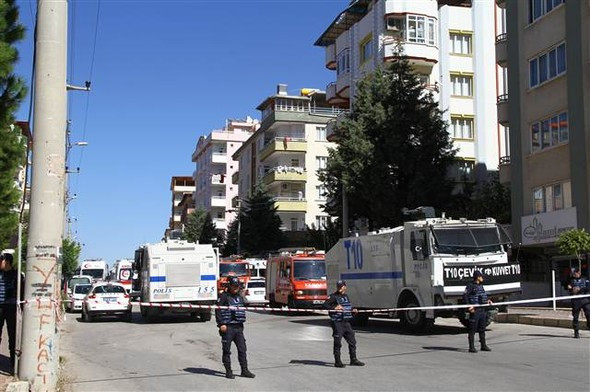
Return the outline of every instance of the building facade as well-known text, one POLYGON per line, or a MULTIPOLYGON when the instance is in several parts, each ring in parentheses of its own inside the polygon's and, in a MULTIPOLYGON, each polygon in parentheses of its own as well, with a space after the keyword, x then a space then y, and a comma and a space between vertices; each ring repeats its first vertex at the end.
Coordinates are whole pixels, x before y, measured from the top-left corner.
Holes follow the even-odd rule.
POLYGON ((321 208, 326 201, 325 190, 317 175, 317 170, 325 168, 328 157, 328 149, 336 147, 326 139, 326 124, 346 110, 331 106, 325 101, 326 93, 315 89, 302 89, 300 95, 289 95, 286 85, 279 84, 276 94, 267 98, 256 108, 261 111, 261 126, 233 155, 234 160, 239 161, 239 171, 232 176, 232 183, 238 186, 239 193, 234 202, 247 199, 258 184, 263 184, 274 199, 278 214, 282 222, 282 230, 289 232, 305 231, 306 226, 320 228, 326 224, 328 216, 321 208))
POLYGON ((169 219, 169 225, 165 232, 165 237, 168 238, 172 235, 172 232, 182 232, 184 228, 182 220, 183 207, 180 205, 185 195, 194 193, 195 187, 195 183, 192 177, 186 176, 172 176, 170 186, 171 194, 171 216, 169 219))
POLYGON ((458 151, 458 161, 454 175, 457 181, 484 179, 488 171, 497 170, 501 153, 500 129, 495 105, 498 94, 497 87, 497 67, 494 54, 496 32, 495 27, 495 16, 498 9, 494 1, 380 0, 353 0, 347 9, 341 12, 314 44, 325 48, 326 68, 336 71, 336 81, 329 84, 325 90, 328 103, 348 108, 354 99, 356 83, 386 62, 395 58, 397 49, 401 47, 424 86, 432 92, 449 125, 449 133, 458 151))
POLYGON ((231 183, 231 178, 238 168, 238 163, 231 157, 242 145, 259 127, 259 121, 249 117, 244 120, 228 120, 224 129, 212 131, 208 136, 200 136, 191 160, 196 163, 196 170, 192 173, 196 186, 193 197, 196 208, 201 208, 210 213, 217 230, 226 230, 236 215, 230 202, 238 193, 237 186, 231 183))
MULTIPOLYGON (((564 278, 571 266, 578 266, 578 262, 559 255, 554 243, 561 232, 574 228, 590 228, 590 1, 539 0, 497 1, 506 10, 503 37, 497 41, 496 55, 498 63, 506 68, 508 90, 505 99, 498 101, 498 113, 509 126, 510 159, 504 162, 502 180, 510 183, 512 194, 512 222, 514 241, 523 245, 520 249, 527 295, 551 295, 551 268, 556 270, 558 280, 564 278)), ((583 275, 588 275, 588 258, 582 264, 583 275)))

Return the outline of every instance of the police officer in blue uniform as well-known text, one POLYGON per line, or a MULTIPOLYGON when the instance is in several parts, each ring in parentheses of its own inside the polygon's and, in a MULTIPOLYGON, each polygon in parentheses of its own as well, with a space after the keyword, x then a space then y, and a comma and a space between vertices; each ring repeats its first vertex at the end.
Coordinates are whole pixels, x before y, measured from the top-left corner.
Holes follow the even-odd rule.
MULTIPOLYGON (((574 338, 580 338, 579 331, 579 319, 580 311, 583 310, 585 315, 588 328, 590 331, 590 298, 587 297, 583 298, 574 298, 571 300, 572 306, 573 325, 574 333, 574 338)), ((586 279, 581 277, 581 273, 578 269, 574 269, 573 274, 570 278, 567 285, 570 295, 579 295, 588 294, 590 287, 590 282, 586 279)))
POLYGON ((238 360, 241 367, 241 377, 252 378, 256 376, 248 370, 247 359, 247 350, 246 343, 243 332, 246 319, 246 311, 243 309, 245 306, 243 298, 240 294, 240 283, 238 277, 232 277, 229 281, 229 285, 225 292, 221 292, 216 305, 238 307, 233 309, 215 309, 216 320, 222 340, 222 359, 226 372, 225 377, 231 379, 235 378, 231 366, 231 345, 234 341, 238 351, 238 360))
POLYGON ((330 312, 331 323, 334 341, 333 350, 335 361, 335 367, 342 368, 346 367, 341 360, 341 355, 342 337, 346 340, 349 348, 350 362, 350 366, 364 366, 364 363, 358 360, 356 356, 356 343, 355 334, 350 323, 350 321, 357 310, 353 309, 346 291, 347 289, 345 281, 341 280, 337 282, 337 291, 330 295, 323 305, 325 309, 334 310, 339 310, 336 312, 330 312))
MULTIPOLYGON (((469 316, 468 339, 470 353, 476 353, 477 351, 475 347, 475 332, 479 332, 479 338, 481 347, 481 351, 491 351, 491 349, 487 346, 485 332, 487 324, 487 312, 485 307, 468 307, 469 316)), ((482 284, 484 279, 481 271, 475 270, 473 274, 473 281, 467 284, 463 295, 463 299, 465 304, 479 305, 492 304, 492 301, 488 297, 482 284)))

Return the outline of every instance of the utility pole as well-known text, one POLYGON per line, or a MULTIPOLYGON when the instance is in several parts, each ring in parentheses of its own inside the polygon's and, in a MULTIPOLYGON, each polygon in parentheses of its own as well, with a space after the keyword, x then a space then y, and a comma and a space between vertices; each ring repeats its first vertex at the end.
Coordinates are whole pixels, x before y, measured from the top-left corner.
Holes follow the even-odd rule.
POLYGON ((34 161, 31 188, 31 207, 26 269, 25 298, 29 302, 24 306, 22 344, 22 355, 20 359, 19 377, 29 382, 32 391, 52 391, 56 389, 59 358, 59 340, 56 316, 60 310, 58 293, 60 289, 59 267, 59 257, 62 240, 64 216, 64 196, 66 129, 67 125, 66 116, 67 98, 66 94, 67 20, 67 0, 37 0, 38 7, 36 42, 34 121, 34 161))

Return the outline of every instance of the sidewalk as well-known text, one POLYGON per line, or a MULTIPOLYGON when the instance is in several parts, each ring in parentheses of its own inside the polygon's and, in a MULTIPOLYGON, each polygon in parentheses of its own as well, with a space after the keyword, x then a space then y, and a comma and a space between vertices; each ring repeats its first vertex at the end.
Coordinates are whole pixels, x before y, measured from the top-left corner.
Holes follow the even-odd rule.
MULTIPOLYGON (((499 313, 494 321, 501 323, 513 323, 553 327, 565 328, 572 329, 572 316, 570 308, 557 307, 555 312, 552 307, 515 307, 509 307, 507 313, 499 313)), ((583 311, 581 311, 579 320, 580 322, 580 330, 587 329, 588 322, 585 318, 583 311)))

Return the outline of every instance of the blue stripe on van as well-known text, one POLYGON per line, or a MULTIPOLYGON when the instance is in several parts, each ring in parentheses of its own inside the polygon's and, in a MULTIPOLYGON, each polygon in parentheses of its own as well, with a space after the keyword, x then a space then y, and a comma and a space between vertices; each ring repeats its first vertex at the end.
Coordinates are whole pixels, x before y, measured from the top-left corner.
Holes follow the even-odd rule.
POLYGON ((166 281, 166 277, 164 276, 151 276, 150 278, 150 282, 164 282, 166 281))
POLYGON ((349 280, 372 279, 400 279, 404 276, 402 271, 392 271, 390 272, 378 272, 356 273, 341 273, 341 280, 349 280))
POLYGON ((208 281, 212 281, 216 280, 216 279, 215 275, 201 275, 201 280, 208 281))

